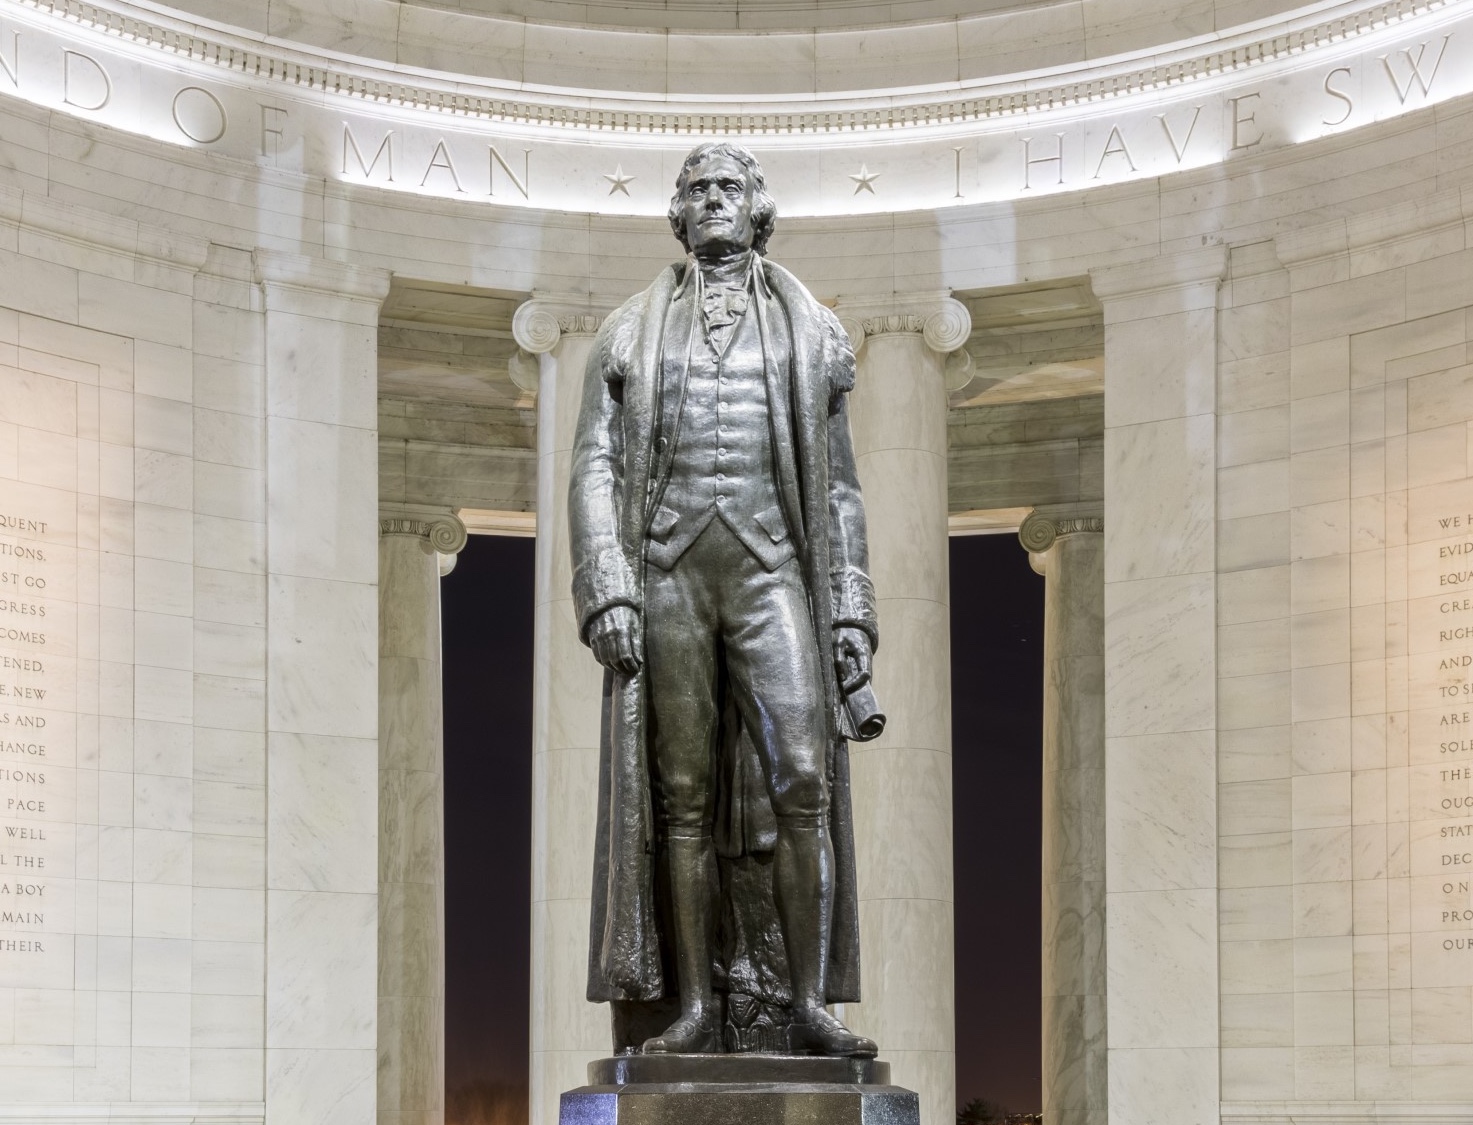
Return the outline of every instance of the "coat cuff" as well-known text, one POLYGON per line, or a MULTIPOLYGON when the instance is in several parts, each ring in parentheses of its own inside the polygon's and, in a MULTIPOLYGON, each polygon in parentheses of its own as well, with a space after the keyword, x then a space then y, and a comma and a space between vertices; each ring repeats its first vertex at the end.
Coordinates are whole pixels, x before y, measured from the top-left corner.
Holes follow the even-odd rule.
POLYGON ((637 609, 639 605, 633 573, 621 550, 614 546, 602 550, 576 567, 573 576, 573 596, 578 622, 579 635, 584 644, 588 644, 588 630, 594 620, 606 610, 616 605, 627 605, 637 609))
POLYGON ((872 650, 878 649, 878 628, 875 593, 871 578, 862 570, 850 564, 831 571, 832 623, 835 628, 844 627, 858 628, 868 634, 872 650))

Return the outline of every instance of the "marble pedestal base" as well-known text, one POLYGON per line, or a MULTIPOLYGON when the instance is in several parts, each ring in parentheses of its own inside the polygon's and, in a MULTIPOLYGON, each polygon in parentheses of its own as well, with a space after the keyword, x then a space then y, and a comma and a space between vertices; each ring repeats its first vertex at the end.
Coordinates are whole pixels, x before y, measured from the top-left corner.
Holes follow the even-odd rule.
POLYGON ((634 1055, 600 1060, 589 1064, 589 1084, 561 1095, 559 1125, 793 1125, 920 1125, 917 1094, 889 1084, 890 1064, 873 1060, 755 1055, 711 1055, 655 1056, 634 1055))

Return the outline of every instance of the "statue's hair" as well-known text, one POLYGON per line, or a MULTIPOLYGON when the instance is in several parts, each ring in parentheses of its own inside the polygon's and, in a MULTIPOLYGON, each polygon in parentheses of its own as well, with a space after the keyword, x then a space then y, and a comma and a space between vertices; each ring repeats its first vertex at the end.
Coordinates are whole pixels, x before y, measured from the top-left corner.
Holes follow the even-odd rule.
POLYGON ((752 218, 754 233, 753 249, 760 255, 765 253, 768 241, 775 227, 777 213, 775 203, 766 191, 764 173, 756 157, 745 147, 726 141, 704 143, 690 152, 685 159, 679 172, 667 217, 675 236, 689 253, 690 249, 681 212, 691 170, 706 159, 717 156, 726 156, 740 163, 751 178, 754 191, 752 218))

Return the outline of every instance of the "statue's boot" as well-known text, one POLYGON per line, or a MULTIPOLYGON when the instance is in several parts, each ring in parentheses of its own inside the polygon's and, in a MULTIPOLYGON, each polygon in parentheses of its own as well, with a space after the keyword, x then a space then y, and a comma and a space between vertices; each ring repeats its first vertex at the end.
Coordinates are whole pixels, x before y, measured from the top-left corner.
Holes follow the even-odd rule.
POLYGON ((824 1008, 833 911, 834 857, 825 817, 821 816, 779 816, 775 882, 793 989, 792 1023, 789 1030, 790 1050, 796 1054, 873 1058, 879 1052, 875 1041, 853 1033, 824 1008))
POLYGON ((722 1049, 722 1028, 718 1010, 713 1004, 712 1008, 696 1013, 684 1014, 671 1025, 662 1035, 646 1040, 642 1049, 645 1054, 669 1053, 674 1054, 719 1053, 722 1049))
POLYGON ((812 1054, 840 1057, 875 1058, 878 1052, 877 1044, 871 1039, 853 1032, 824 1008, 794 1010, 789 1032, 791 1050, 798 1054, 812 1054))
POLYGON ((673 920, 675 955, 682 1014, 663 1034, 645 1041, 643 1053, 714 1053, 723 1050, 722 1010, 712 994, 711 981, 717 900, 719 892, 714 845, 709 830, 670 828, 666 843, 673 920))

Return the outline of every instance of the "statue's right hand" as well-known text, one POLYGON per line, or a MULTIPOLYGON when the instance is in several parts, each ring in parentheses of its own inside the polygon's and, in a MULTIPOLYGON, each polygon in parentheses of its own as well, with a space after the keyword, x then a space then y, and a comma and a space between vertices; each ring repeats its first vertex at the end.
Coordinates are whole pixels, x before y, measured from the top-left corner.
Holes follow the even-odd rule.
POLYGON ((631 606, 621 604, 610 607, 595 619, 589 630, 589 643, 595 657, 603 667, 628 675, 638 671, 642 663, 642 641, 640 616, 631 606))

